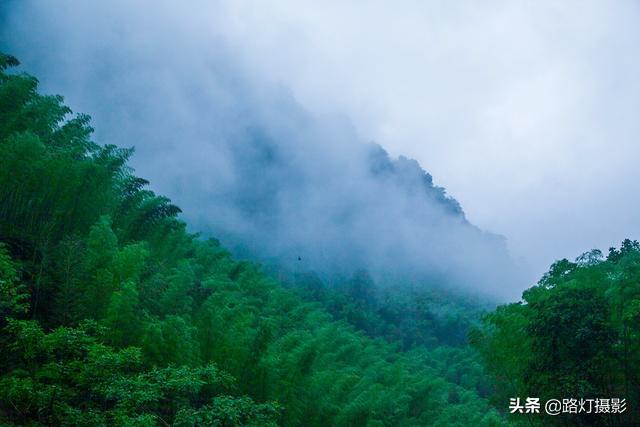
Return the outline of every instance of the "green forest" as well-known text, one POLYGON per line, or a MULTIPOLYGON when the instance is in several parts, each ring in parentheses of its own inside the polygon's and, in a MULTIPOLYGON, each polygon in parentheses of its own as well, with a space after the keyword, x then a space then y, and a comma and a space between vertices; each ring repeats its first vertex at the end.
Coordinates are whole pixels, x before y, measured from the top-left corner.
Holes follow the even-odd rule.
POLYGON ((496 306, 439 286, 381 291, 366 271, 358 271, 340 287, 329 287, 311 272, 286 283, 276 280, 256 264, 236 260, 215 239, 188 232, 179 207, 148 189, 148 183, 127 165, 134 150, 93 143, 89 116, 72 114, 60 96, 39 94, 37 78, 14 70, 18 59, 2 53, 0 61, 0 425, 101 426, 237 426, 371 426, 640 425, 640 243, 628 239, 605 255, 593 249, 574 261, 558 260, 536 285, 525 291, 520 302, 496 306), (581 398, 626 399, 626 410, 622 413, 544 415, 509 411, 510 398, 581 398))

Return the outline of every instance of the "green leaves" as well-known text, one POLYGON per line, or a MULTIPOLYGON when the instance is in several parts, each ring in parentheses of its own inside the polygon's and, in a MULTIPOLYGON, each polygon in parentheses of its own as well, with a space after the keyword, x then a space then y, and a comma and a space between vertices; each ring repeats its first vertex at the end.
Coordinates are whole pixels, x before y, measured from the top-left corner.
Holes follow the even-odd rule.
POLYGON ((193 368, 185 366, 146 369, 139 349, 131 347, 117 350, 103 344, 92 333, 99 332, 95 323, 86 323, 79 328, 59 328, 47 334, 33 321, 19 321, 11 320, 5 331, 14 338, 10 350, 13 367, 0 378, 0 410, 12 421, 23 422, 29 419, 54 425, 70 423, 90 424, 98 420, 106 424, 116 424, 123 420, 153 420, 153 426, 161 421, 172 422, 177 412, 181 414, 175 421, 184 423, 188 413, 194 420, 249 421, 274 423, 279 406, 271 404, 256 405, 249 397, 232 397, 236 380, 212 364, 193 368))
POLYGON ((11 259, 5 246, 0 243, 0 319, 4 319, 8 316, 12 316, 24 314, 28 311, 29 305, 29 296, 27 288, 24 284, 20 283, 18 277, 18 273, 15 265, 11 259))
POLYGON ((10 55, 0 52, 0 70, 5 70, 10 67, 15 67, 19 65, 20 63, 17 58, 16 58, 11 55, 10 55))
POLYGON ((459 313, 435 316, 432 304, 412 297, 386 311, 378 310, 370 276, 360 271, 349 283, 348 295, 335 293, 311 280, 310 288, 332 314, 268 277, 255 264, 234 261, 215 239, 205 240, 187 233, 185 224, 176 218, 181 209, 146 188, 148 181, 134 176, 127 162, 134 150, 92 143, 88 115, 73 116, 60 97, 38 95, 36 78, 4 71, 18 62, 10 56, 0 54, 0 242, 0 288, 0 423, 60 425, 256 425, 407 425, 442 424, 474 425, 499 416, 475 391, 484 379, 472 353, 461 349, 426 350, 420 344, 441 342, 464 343, 465 316, 459 313), (352 321, 372 336, 404 337, 410 352, 399 353, 398 346, 365 336, 346 322, 334 320, 332 316, 352 321))
MULTIPOLYGON (((640 393, 638 371, 640 367, 640 325, 638 314, 640 295, 640 245, 626 239, 619 250, 611 248, 605 261, 600 251, 594 250, 581 255, 574 264, 565 259, 554 263, 538 284, 523 293, 523 302, 500 307, 484 318, 483 325, 472 334, 472 343, 481 353, 497 385, 496 402, 507 402, 510 396, 536 396, 543 400, 565 396, 595 397, 608 396, 622 396, 633 404, 640 401, 640 393)), ((637 414, 626 413, 623 417, 623 424, 637 424, 637 414)), ((578 416, 571 419, 571 423, 592 423, 592 419, 580 420, 578 416)))
POLYGON ((191 427, 207 425, 216 426, 242 426, 269 427, 278 425, 277 421, 281 411, 281 407, 276 403, 255 404, 251 398, 246 397, 236 398, 228 396, 221 396, 213 399, 211 404, 205 406, 199 410, 187 409, 180 409, 176 415, 175 422, 175 427, 191 427))

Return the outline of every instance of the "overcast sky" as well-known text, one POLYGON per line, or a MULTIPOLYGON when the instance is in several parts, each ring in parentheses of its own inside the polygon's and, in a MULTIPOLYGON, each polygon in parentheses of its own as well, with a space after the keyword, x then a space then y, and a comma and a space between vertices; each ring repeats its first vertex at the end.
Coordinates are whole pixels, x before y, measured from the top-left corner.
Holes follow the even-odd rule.
POLYGON ((462 204, 470 220, 481 227, 505 235, 515 256, 526 258, 540 274, 555 258, 574 257, 591 248, 606 249, 627 237, 640 238, 639 106, 640 102, 640 3, 631 1, 472 1, 316 2, 278 1, 274 2, 236 2, 224 12, 232 19, 224 19, 225 31, 247 63, 293 89, 298 100, 313 111, 344 111, 354 122, 362 136, 377 141, 393 153, 414 157, 462 204))
MULTIPOLYGON (((229 55, 261 78, 287 88, 301 105, 313 113, 342 113, 352 121, 361 138, 377 142, 394 154, 413 157, 460 202, 472 224, 507 237, 512 254, 528 263, 538 278, 553 260, 564 257, 573 258, 590 248, 606 249, 627 237, 640 239, 640 170, 637 166, 640 149, 636 136, 639 132, 640 76, 638 49, 640 42, 640 3, 629 1, 484 1, 349 1, 237 1, 229 2, 192 2, 188 10, 174 15, 176 20, 197 21, 197 29, 209 28, 214 36, 224 38, 229 55)), ((85 23, 80 32, 93 38, 91 23, 85 23)), ((150 6, 135 1, 137 12, 150 6)), ((62 87, 59 92, 74 96, 62 87)))

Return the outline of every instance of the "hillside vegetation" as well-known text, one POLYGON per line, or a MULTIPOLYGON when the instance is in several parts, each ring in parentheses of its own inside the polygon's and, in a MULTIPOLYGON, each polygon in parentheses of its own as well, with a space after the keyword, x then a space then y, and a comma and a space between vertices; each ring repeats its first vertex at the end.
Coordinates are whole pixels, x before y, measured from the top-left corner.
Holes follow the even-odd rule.
POLYGON ((181 209, 145 188, 148 183, 126 166, 132 150, 92 143, 88 116, 72 116, 60 97, 39 95, 35 77, 6 71, 19 63, 13 56, 1 55, 0 62, 0 304, 0 422, 17 424, 84 425, 496 425, 503 421, 479 394, 485 376, 470 349, 415 346, 403 353, 393 339, 375 339, 328 312, 320 303, 310 302, 266 276, 256 265, 235 261, 216 241, 189 234, 177 216, 181 209))
POLYGON ((606 256, 594 249, 574 261, 558 260, 536 286, 524 292, 522 301, 480 314, 485 308, 472 295, 466 297, 435 287, 376 286, 367 271, 359 271, 339 286, 330 286, 311 271, 280 283, 255 264, 235 260, 217 241, 187 232, 178 207, 148 189, 148 181, 136 176, 127 163, 134 150, 92 142, 88 116, 71 114, 61 97, 40 95, 35 77, 10 71, 19 61, 8 55, 0 54, 0 425, 136 426, 267 425, 329 425, 362 426, 637 425, 640 394, 640 244, 629 239, 606 256), (552 417, 539 414, 509 414, 509 400, 513 398, 626 398, 627 410, 622 414, 580 414, 552 417))

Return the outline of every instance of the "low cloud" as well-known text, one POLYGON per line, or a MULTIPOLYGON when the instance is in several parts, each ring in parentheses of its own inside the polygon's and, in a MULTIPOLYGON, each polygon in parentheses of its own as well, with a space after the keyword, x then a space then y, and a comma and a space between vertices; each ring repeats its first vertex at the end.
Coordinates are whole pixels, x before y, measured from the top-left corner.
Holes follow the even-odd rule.
POLYGON ((403 281, 446 284, 511 298, 524 286, 508 253, 504 238, 483 231, 469 223, 458 203, 449 197, 415 161, 402 157, 390 157, 384 149, 364 138, 349 117, 328 112, 311 112, 300 104, 291 89, 256 67, 236 51, 239 41, 228 29, 231 12, 220 5, 203 2, 190 3, 188 10, 172 3, 112 2, 98 5, 79 1, 45 2, 9 2, 3 10, 2 48, 21 58, 25 70, 40 77, 44 91, 63 94, 73 110, 93 115, 97 142, 136 147, 133 163, 139 175, 151 180, 154 189, 172 198, 182 209, 191 228, 216 236, 235 253, 290 272, 314 270, 328 277, 345 275, 364 267, 382 282, 403 281))

